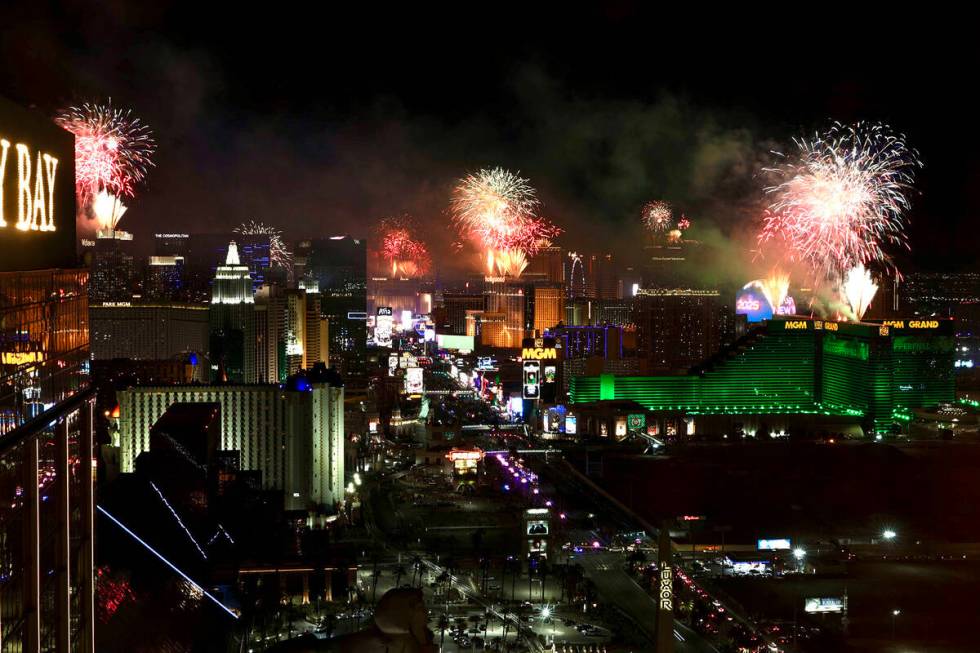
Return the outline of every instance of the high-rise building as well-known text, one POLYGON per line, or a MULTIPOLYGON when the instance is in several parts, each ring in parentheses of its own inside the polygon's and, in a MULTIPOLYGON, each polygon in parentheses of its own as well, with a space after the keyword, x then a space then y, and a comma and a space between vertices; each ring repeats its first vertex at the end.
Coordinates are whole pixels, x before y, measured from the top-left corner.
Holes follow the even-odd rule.
POLYGON ((572 404, 609 400, 633 400, 647 410, 660 413, 655 427, 648 416, 647 425, 655 434, 682 435, 680 419, 689 417, 688 432, 730 433, 737 423, 745 427, 777 429, 779 421, 802 433, 824 428, 817 420, 831 418, 838 424, 848 421, 862 425, 867 435, 890 433, 912 419, 912 411, 955 401, 953 322, 949 320, 891 320, 881 325, 779 316, 754 329, 730 347, 686 372, 652 376, 593 375, 572 377, 569 392, 572 404))
POLYGON ((120 406, 119 435, 122 472, 131 472, 140 453, 150 450, 151 428, 172 404, 179 403, 213 402, 220 405, 221 419, 220 450, 240 452, 241 469, 260 471, 264 489, 283 491, 286 510, 302 510, 314 505, 330 509, 344 498, 344 388, 338 374, 319 363, 311 370, 290 377, 285 388, 275 384, 238 385, 234 384, 144 387, 136 387, 118 392, 120 406))
POLYGON ((124 302, 94 305, 89 308, 89 316, 91 323, 91 354, 93 359, 102 360, 121 358, 136 360, 163 360, 182 358, 194 354, 203 361, 209 350, 209 310, 207 306, 172 303, 157 303, 133 304, 124 302))
POLYGON ((468 335, 473 335, 477 337, 480 344, 485 347, 500 348, 514 348, 515 337, 519 347, 523 339, 516 336, 514 331, 508 328, 508 321, 506 313, 492 312, 471 312, 468 316, 468 335))
POLYGON ((254 355, 257 378, 260 383, 274 383, 284 381, 287 376, 285 303, 283 292, 275 285, 263 285, 257 291, 255 297, 255 351, 254 355))
POLYGON ((128 302, 132 300, 135 273, 132 235, 122 231, 113 230, 100 233, 96 239, 92 259, 89 296, 92 303, 115 302, 128 302))
POLYGON ((505 277, 486 277, 484 287, 485 307, 486 315, 503 315, 503 321, 502 328, 498 331, 494 329, 492 337, 488 337, 486 329, 482 330, 482 343, 486 346, 502 348, 517 348, 521 346, 525 333, 525 286, 505 277))
POLYGON ((721 291, 678 288, 639 289, 634 299, 633 315, 638 328, 640 354, 648 360, 653 369, 664 370, 679 370, 688 368, 706 359, 734 340, 735 330, 734 309, 721 291))
POLYGON ((413 315, 430 313, 431 309, 431 293, 423 292, 421 279, 394 279, 375 277, 368 280, 367 310, 369 315, 375 315, 378 307, 392 307, 394 315, 400 315, 404 311, 411 311, 413 315))
POLYGON ((365 241, 346 236, 311 240, 306 266, 306 274, 317 280, 320 294, 322 315, 328 319, 330 364, 340 370, 349 386, 353 382, 360 385, 365 376, 367 332, 366 328, 367 308, 367 291, 366 282, 367 262, 365 241))
POLYGON ((320 302, 320 295, 317 291, 315 279, 305 279, 302 287, 288 290, 284 293, 285 315, 286 368, 289 374, 294 374, 302 369, 309 369, 317 362, 327 363, 329 356, 329 326, 326 318, 321 315, 320 302))
POLYGON ((980 335, 980 273, 917 272, 908 274, 901 283, 899 290, 901 307, 904 312, 918 316, 947 317, 957 317, 957 330, 969 332, 973 335, 980 335))
POLYGON ((217 268, 212 288, 212 297, 209 309, 209 350, 214 380, 226 379, 233 382, 250 383, 257 381, 255 361, 255 307, 251 276, 248 267, 241 264, 236 244, 233 240, 228 246, 225 264, 217 268))
POLYGON ((528 287, 525 296, 526 300, 525 305, 526 336, 542 335, 550 329, 563 322, 565 318, 564 288, 562 284, 550 282, 538 282, 528 287))
POLYGON ((483 294, 471 293, 457 293, 443 292, 442 307, 436 311, 435 322, 438 333, 462 335, 466 334, 466 316, 469 311, 483 311, 485 300, 483 294))
POLYGON ((552 283, 562 284, 566 283, 565 270, 565 253, 563 249, 557 246, 549 246, 541 248, 530 260, 521 277, 527 281, 542 281, 552 283))
POLYGON ((184 258, 188 258, 191 252, 190 243, 190 235, 185 233, 175 233, 158 233, 154 234, 154 255, 159 256, 179 256, 184 258))
POLYGON ((89 270, 76 268, 76 234, 74 140, 71 134, 53 125, 50 119, 0 99, 0 161, 0 223, 0 435, 0 485, 7 491, 0 513, 0 643, 4 651, 62 651, 95 652, 94 533, 94 468, 92 464, 95 393, 87 384, 89 270))
POLYGON ((143 289, 143 300, 162 302, 176 301, 182 299, 181 293, 184 283, 184 257, 175 255, 167 256, 154 256, 149 257, 143 289))
POLYGON ((187 300, 205 302, 211 297, 211 286, 215 278, 217 269, 226 260, 228 242, 234 240, 237 245, 240 264, 248 268, 254 289, 267 282, 271 276, 275 276, 271 267, 269 236, 225 233, 188 234, 178 233, 159 233, 154 236, 154 256, 179 256, 184 258, 184 291, 187 300))
POLYGON ((619 275, 619 269, 611 254, 603 254, 599 255, 592 255, 589 259, 591 270, 591 277, 594 281, 594 297, 601 300, 614 300, 621 299, 624 295, 619 275))
POLYGON ((319 289, 318 281, 310 276, 299 280, 298 287, 306 293, 305 337, 303 369, 311 369, 318 361, 329 365, 329 322, 322 314, 322 299, 319 289))

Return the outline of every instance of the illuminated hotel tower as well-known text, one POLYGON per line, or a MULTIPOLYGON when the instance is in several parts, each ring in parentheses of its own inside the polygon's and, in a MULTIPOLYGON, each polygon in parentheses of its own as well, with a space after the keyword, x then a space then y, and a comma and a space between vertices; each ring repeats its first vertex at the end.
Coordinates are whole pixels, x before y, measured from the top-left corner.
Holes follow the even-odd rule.
POLYGON ((229 243, 225 264, 217 268, 212 288, 212 298, 209 314, 210 333, 209 342, 212 376, 215 381, 230 381, 242 383, 254 383, 257 379, 254 344, 255 338, 255 307, 252 280, 247 266, 240 263, 236 242, 229 243))
POLYGON ((232 240, 229 244, 225 264, 218 267, 212 289, 212 304, 231 304, 254 303, 253 286, 248 267, 241 264, 236 243, 232 240))

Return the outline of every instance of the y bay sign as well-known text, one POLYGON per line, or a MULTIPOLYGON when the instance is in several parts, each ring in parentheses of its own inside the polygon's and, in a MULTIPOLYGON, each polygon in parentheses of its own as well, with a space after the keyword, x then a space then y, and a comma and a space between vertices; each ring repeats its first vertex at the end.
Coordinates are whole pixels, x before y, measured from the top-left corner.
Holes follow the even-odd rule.
POLYGON ((0 272, 75 266, 75 220, 74 137, 41 114, 30 111, 0 98, 0 272))

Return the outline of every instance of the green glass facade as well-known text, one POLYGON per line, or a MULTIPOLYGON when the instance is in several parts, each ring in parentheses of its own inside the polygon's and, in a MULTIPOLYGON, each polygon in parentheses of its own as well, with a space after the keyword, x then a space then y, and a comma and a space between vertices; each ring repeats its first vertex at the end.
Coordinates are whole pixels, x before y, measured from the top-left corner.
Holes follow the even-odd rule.
POLYGON ((868 428, 878 431, 887 430, 895 420, 908 419, 910 409, 955 400, 952 322, 903 322, 901 327, 881 325, 828 322, 819 320, 791 319, 770 321, 712 359, 685 374, 667 376, 621 377, 610 375, 571 378, 570 395, 571 404, 613 399, 633 400, 652 411, 679 411, 689 414, 822 414, 862 418, 868 428))

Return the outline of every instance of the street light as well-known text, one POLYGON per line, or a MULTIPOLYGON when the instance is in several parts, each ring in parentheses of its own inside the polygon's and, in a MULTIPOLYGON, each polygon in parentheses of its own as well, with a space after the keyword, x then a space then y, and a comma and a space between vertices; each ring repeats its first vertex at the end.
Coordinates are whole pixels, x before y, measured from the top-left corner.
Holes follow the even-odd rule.
POLYGON ((896 633, 896 622, 897 618, 902 612, 898 609, 893 609, 891 613, 892 623, 892 639, 895 639, 896 633))
POLYGON ((885 529, 882 534, 882 536, 885 540, 890 541, 896 538, 898 534, 894 530, 890 529, 885 529))
POLYGON ((801 548, 795 548, 792 553, 797 561, 803 560, 806 555, 806 551, 801 548))

